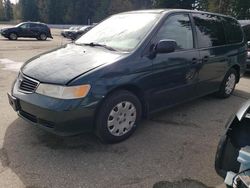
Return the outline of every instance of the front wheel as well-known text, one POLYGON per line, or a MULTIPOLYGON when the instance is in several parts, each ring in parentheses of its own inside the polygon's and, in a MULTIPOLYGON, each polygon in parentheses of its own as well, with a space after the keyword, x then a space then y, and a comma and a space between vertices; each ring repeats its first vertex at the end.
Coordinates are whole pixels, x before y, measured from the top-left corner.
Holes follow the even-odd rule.
POLYGON ((95 131, 97 135, 103 142, 108 143, 115 143, 120 142, 126 139, 132 135, 138 125, 141 115, 142 108, 139 99, 132 93, 125 90, 122 90, 115 92, 109 96, 105 100, 101 106, 98 113, 96 123, 96 129, 95 131))
POLYGON ((221 85, 219 92, 217 94, 218 97, 222 98, 226 98, 230 97, 233 92, 234 92, 237 81, 238 74, 236 70, 234 69, 230 69, 226 75, 221 85))
POLYGON ((9 38, 9 40, 17 40, 18 37, 16 33, 10 33, 9 38))

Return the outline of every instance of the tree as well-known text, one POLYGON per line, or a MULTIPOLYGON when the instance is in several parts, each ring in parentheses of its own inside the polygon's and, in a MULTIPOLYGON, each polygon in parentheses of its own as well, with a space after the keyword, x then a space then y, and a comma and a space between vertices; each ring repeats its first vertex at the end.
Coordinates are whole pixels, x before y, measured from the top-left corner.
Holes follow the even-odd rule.
POLYGON ((131 0, 132 3, 134 8, 137 9, 144 9, 151 8, 153 4, 153 0, 131 0))
POLYGON ((108 9, 110 5, 111 0, 98 0, 94 1, 96 2, 96 10, 94 16, 94 20, 92 21, 97 22, 98 22, 102 20, 106 17, 108 16, 108 9))
POLYGON ((109 15, 110 15, 126 11, 133 10, 133 6, 130 0, 112 0, 109 7, 109 15))
POLYGON ((4 1, 0 0, 0 21, 3 21, 4 19, 4 9, 3 2, 4 1))
POLYGON ((36 2, 40 0, 20 0, 19 2, 21 15, 21 19, 24 21, 37 21, 39 20, 39 16, 37 4, 38 3, 36 2))
POLYGON ((250 19, 250 1, 248 0, 233 0, 232 7, 232 15, 239 19, 250 19))
POLYGON ((196 0, 195 5, 195 9, 203 11, 207 11, 208 10, 208 6, 209 4, 208 0, 196 0))
POLYGON ((12 5, 10 1, 11 0, 4 0, 4 19, 7 21, 9 21, 13 19, 13 10, 12 5))
POLYGON ((189 9, 193 9, 195 6, 195 0, 155 0, 154 2, 154 6, 157 8, 174 8, 189 9))

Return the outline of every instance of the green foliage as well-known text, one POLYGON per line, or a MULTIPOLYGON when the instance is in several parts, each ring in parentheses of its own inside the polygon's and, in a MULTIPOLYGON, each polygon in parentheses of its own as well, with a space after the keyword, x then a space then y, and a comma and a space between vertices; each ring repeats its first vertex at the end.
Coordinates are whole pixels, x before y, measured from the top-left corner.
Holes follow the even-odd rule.
POLYGON ((38 8, 37 4, 37 0, 20 0, 19 2, 21 15, 21 19, 23 20, 34 21, 38 21, 39 19, 38 8))
POLYGON ((0 0, 0 21, 3 21, 4 19, 4 9, 3 2, 4 1, 0 0))
POLYGON ((4 16, 5 20, 12 20, 13 18, 13 10, 12 5, 10 1, 11 0, 4 0, 4 16))
POLYGON ((239 19, 250 19, 250 0, 19 0, 18 5, 11 5, 10 0, 4 0, 4 3, 0 0, 0 20, 6 19, 9 20, 13 18, 13 9, 14 11, 14 18, 24 20, 39 21, 56 24, 87 24, 91 19, 91 22, 98 22, 110 15, 120 12, 131 10, 151 8, 173 8, 194 9, 206 11, 222 13, 234 16, 239 19))
POLYGON ((248 0, 233 0, 232 5, 232 15, 238 18, 239 19, 250 19, 250 1, 248 0))
POLYGON ((154 4, 155 7, 158 8, 174 8, 189 9, 193 9, 195 6, 195 0, 156 0, 154 4))

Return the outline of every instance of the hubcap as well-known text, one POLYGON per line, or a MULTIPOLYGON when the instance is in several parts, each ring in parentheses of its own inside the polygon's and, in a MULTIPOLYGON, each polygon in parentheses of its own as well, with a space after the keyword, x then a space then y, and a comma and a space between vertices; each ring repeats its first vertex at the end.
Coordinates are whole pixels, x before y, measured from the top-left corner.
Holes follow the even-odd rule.
POLYGON ((136 109, 134 105, 131 102, 125 101, 116 105, 111 111, 108 117, 107 126, 110 133, 115 136, 122 136, 128 132, 135 126, 136 116, 136 109))
POLYGON ((46 35, 45 34, 41 34, 40 36, 41 40, 45 40, 46 39, 46 35))
POLYGON ((16 34, 12 33, 10 36, 11 39, 14 40, 17 38, 16 34))
POLYGON ((228 78, 227 82, 226 83, 225 91, 227 95, 231 94, 233 92, 236 82, 236 78, 235 74, 231 74, 228 78))

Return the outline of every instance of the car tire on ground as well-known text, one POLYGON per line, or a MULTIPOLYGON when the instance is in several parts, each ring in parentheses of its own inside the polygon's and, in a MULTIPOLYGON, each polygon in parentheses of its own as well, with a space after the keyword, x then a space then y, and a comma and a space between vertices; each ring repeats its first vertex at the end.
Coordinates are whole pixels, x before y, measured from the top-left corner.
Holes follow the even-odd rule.
POLYGON ((124 90, 120 90, 113 93, 106 98, 99 109, 97 116, 95 130, 96 135, 105 143, 115 143, 120 142, 126 139, 132 135, 136 129, 141 118, 142 108, 141 104, 138 98, 132 93, 128 91, 124 90))
POLYGON ((236 70, 233 68, 229 70, 224 79, 220 87, 220 90, 216 93, 219 98, 227 98, 231 96, 235 89, 235 87, 237 83, 238 74, 236 70))
POLYGON ((41 33, 37 39, 39 40, 46 41, 47 39, 47 35, 45 33, 41 33))
POLYGON ((9 40, 17 40, 18 38, 17 34, 15 33, 10 33, 9 36, 9 40))

